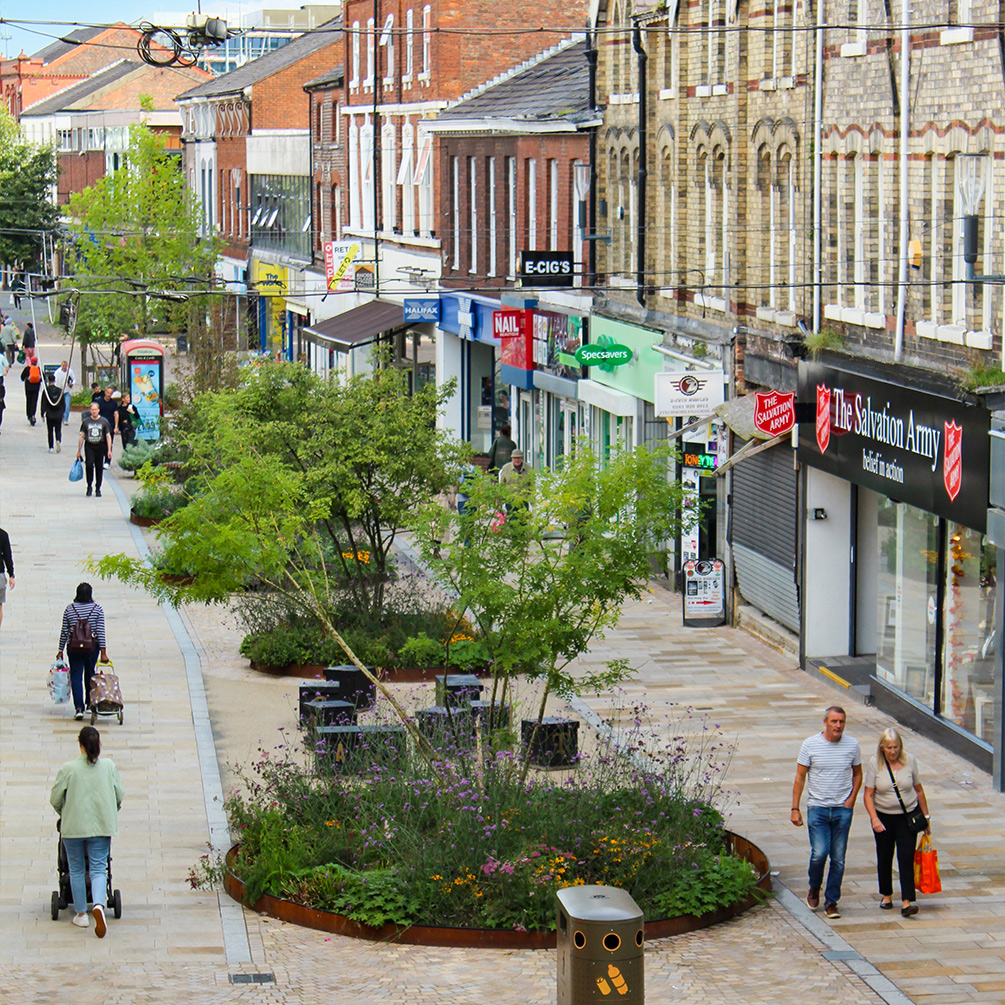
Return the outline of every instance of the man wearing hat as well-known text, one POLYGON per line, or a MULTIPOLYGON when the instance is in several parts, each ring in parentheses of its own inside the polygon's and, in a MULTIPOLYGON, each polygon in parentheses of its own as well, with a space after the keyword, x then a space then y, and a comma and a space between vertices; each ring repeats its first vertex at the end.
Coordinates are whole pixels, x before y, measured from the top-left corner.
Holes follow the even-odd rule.
POLYGON ((511 489, 515 498, 513 503, 509 507, 510 513, 517 509, 527 509, 531 487, 533 470, 529 465, 525 464, 523 451, 519 448, 515 448, 512 452, 510 461, 503 466, 499 474, 499 482, 511 489))

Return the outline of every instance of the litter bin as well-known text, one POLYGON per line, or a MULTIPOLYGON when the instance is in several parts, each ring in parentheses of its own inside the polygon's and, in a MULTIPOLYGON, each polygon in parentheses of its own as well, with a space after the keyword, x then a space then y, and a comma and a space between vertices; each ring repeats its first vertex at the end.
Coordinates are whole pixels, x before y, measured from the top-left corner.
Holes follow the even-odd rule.
POLYGON ((583 1005, 587 1003, 616 1001, 625 1005, 642 1005, 644 1001, 644 914, 626 890, 613 886, 569 886, 557 892, 557 1005, 583 1005))

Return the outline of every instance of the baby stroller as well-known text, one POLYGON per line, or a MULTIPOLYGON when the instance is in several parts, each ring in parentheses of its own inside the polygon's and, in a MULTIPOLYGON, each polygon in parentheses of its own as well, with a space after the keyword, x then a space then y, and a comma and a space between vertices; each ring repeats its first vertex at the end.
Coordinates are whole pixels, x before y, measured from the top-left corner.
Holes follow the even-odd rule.
MULTIPOLYGON (((58 920, 60 910, 65 910, 73 901, 67 855, 61 836, 58 842, 58 890, 51 894, 51 917, 54 922, 58 920)), ((107 878, 108 906, 112 909, 114 917, 118 920, 122 915, 121 893, 118 889, 112 890, 112 857, 109 853, 107 878)), ((91 877, 88 869, 85 875, 85 888, 87 892, 89 907, 93 906, 90 896, 91 888, 91 877)), ((60 832, 60 821, 57 821, 57 832, 60 832)))

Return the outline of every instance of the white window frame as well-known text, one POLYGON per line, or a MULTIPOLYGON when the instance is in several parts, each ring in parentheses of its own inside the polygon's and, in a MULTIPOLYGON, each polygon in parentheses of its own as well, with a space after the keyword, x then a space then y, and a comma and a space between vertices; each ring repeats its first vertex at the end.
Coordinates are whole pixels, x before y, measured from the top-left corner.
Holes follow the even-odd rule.
POLYGON ((842 44, 840 52, 841 57, 853 57, 864 56, 867 52, 869 12, 869 0, 857 0, 855 17, 854 22, 856 27, 852 29, 850 41, 842 44))
POLYGON ((854 305, 857 310, 864 310, 866 303, 866 244, 865 207, 866 161, 864 154, 860 153, 853 159, 854 171, 853 182, 854 188, 853 261, 854 305))
POLYGON ((469 214, 470 234, 469 245, 470 249, 468 273, 477 274, 478 268, 478 225, 477 200, 477 157, 468 157, 469 167, 469 214))
POLYGON ((421 236, 430 237, 434 230, 433 207, 434 161, 432 149, 435 141, 433 134, 419 125, 416 130, 415 148, 417 152, 417 158, 413 172, 413 182, 418 190, 419 211, 418 216, 418 229, 421 236))
POLYGON ((374 90, 375 72, 375 23, 372 17, 367 20, 367 74, 363 81, 363 91, 370 91, 374 90))
POLYGON ((393 12, 388 14, 381 35, 380 45, 386 49, 386 59, 385 74, 382 79, 384 90, 393 87, 395 75, 394 17, 393 12))
POLYGON ((788 310, 794 313, 796 309, 796 263, 797 241, 796 218, 795 155, 791 153, 788 159, 787 181, 788 189, 787 226, 788 234, 788 310))
POLYGON ((590 182, 590 166, 580 161, 574 161, 572 165, 573 189, 573 226, 572 230, 574 270, 574 286, 582 287, 582 268, 584 260, 583 248, 587 223, 586 214, 589 196, 590 182), (581 222, 580 208, 584 209, 581 222))
POLYGON ((428 85, 431 79, 431 6, 427 4, 423 7, 422 16, 422 69, 419 75, 419 81, 428 85))
POLYGON ((527 163, 527 176, 526 180, 527 192, 527 250, 536 251, 537 230, 536 226, 537 220, 537 185, 536 158, 528 158, 527 163))
POLYGON ((383 217, 381 230, 388 232, 394 230, 396 223, 396 194, 395 190, 396 172, 396 126, 392 123, 386 123, 381 129, 381 150, 383 217))
POLYGON ((361 224, 363 231, 374 231, 376 224, 374 217, 373 194, 373 187, 375 183, 373 167, 373 155, 374 151, 373 136, 373 127, 372 123, 367 123, 359 128, 360 176, 361 224))
POLYGON ((498 234, 497 226, 496 189, 496 157, 492 156, 488 158, 488 178, 487 182, 488 194, 488 262, 487 275, 495 277, 497 268, 497 250, 496 246, 498 234))
POLYGON ((559 227, 558 208, 558 195, 559 191, 558 164, 557 159, 549 159, 549 198, 550 208, 549 235, 549 250, 553 251, 558 250, 559 227))
POLYGON ((402 83, 409 86, 413 80, 414 64, 414 10, 410 8, 405 11, 405 53, 402 83))
POLYGON ((406 122, 402 127, 402 157, 396 180, 398 185, 401 189, 402 203, 402 231, 405 236, 413 236, 416 229, 415 212, 414 167, 414 134, 412 125, 406 122))
POLYGON ((518 223, 517 200, 517 180, 516 159, 513 155, 506 158, 507 164, 507 197, 508 201, 507 212, 507 226, 509 250, 508 258, 509 262, 508 279, 515 279, 517 271, 517 243, 518 239, 517 228, 518 223))
POLYGON ((460 190, 459 169, 459 158, 452 155, 450 159, 451 169, 452 199, 452 235, 453 239, 452 268, 455 272, 460 270, 460 218, 459 195, 460 190))
POLYGON ((349 83, 349 87, 350 91, 356 91, 359 87, 360 59, 360 23, 358 20, 353 22, 352 29, 351 62, 351 77, 349 83))

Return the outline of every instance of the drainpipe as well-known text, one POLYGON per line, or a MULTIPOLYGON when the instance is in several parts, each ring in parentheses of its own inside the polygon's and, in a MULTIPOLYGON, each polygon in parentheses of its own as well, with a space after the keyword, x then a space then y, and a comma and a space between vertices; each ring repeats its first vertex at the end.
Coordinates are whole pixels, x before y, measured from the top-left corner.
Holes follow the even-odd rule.
POLYGON ((647 122, 647 54, 642 45, 641 30, 637 20, 633 27, 633 48, 638 57, 639 108, 638 117, 639 153, 637 210, 637 298, 640 305, 646 309, 645 273, 646 231, 647 122))
POLYGON ((909 65, 910 27, 910 6, 908 0, 903 0, 902 9, 900 94, 900 140, 899 163, 900 236, 897 316, 894 355, 895 362, 902 361, 903 351, 908 271, 908 142, 910 120, 909 65))
POLYGON ((822 137, 822 104, 824 21, 824 0, 817 0, 814 100, 814 159, 813 230, 814 234, 813 247, 813 267, 814 275, 813 298, 813 332, 819 332, 821 324, 821 286, 822 280, 821 233, 822 215, 821 211, 822 137))
MULTIPOLYGON (((588 233, 592 236, 588 243, 588 255, 589 287, 594 287, 596 283, 596 221, 597 199, 596 195, 597 179, 596 154, 597 150, 597 126, 592 126, 589 135, 589 163, 590 175, 588 233)), ((596 45, 596 27, 590 27, 588 34, 588 46, 586 55, 589 67, 588 78, 589 104, 591 113, 596 112, 596 76, 598 55, 596 45)))

